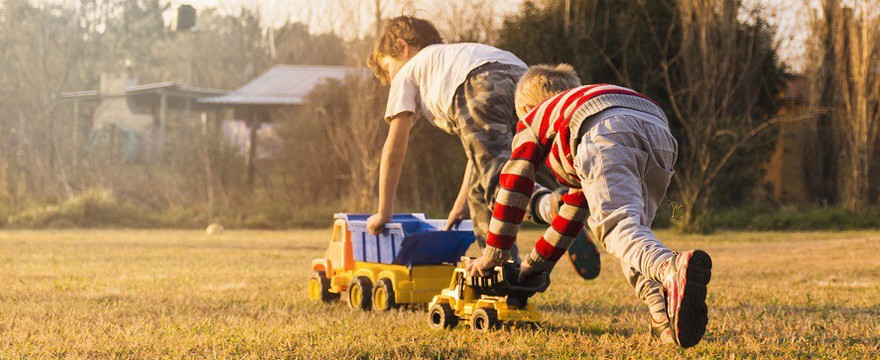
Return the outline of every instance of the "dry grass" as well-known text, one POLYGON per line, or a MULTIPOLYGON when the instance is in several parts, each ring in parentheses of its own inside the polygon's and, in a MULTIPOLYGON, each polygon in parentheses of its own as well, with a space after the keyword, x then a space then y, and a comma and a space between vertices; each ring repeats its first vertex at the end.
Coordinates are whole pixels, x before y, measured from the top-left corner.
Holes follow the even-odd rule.
MULTIPOLYGON (((327 305, 310 303, 304 295, 309 261, 323 252, 328 231, 232 232, 212 239, 196 231, 17 231, 0 233, 0 358, 39 357, 90 358, 229 358, 459 358, 708 357, 790 357, 867 358, 880 351, 880 232, 728 233, 698 237, 659 233, 675 249, 702 247, 712 255, 716 266, 710 289, 710 326, 706 339, 694 349, 686 350, 653 344, 648 340, 646 311, 623 280, 615 260, 603 254, 603 274, 593 282, 580 281, 564 263, 554 275, 550 290, 534 299, 547 318, 542 330, 507 329, 488 335, 476 335, 463 327, 450 331, 433 331, 427 327, 423 311, 404 310, 387 313, 354 313, 341 304, 327 305)), ((529 231, 527 239, 538 235, 529 231)))

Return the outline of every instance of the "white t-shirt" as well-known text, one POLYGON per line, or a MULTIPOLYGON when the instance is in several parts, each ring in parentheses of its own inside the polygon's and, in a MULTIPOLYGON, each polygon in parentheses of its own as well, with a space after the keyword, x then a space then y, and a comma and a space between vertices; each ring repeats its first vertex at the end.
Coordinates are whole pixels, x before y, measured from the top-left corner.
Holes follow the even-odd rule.
POLYGON ((448 133, 453 133, 449 128, 451 107, 456 90, 466 79, 471 70, 490 62, 528 67, 524 62, 511 53, 491 46, 474 43, 458 43, 456 44, 437 44, 428 46, 422 49, 402 67, 392 80, 385 115, 386 121, 403 112, 416 112, 418 111, 435 125, 448 133))

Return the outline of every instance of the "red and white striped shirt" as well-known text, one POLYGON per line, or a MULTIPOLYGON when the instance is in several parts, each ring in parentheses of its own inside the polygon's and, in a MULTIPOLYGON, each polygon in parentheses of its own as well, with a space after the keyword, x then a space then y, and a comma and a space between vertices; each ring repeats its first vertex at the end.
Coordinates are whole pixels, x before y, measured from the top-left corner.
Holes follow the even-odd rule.
POLYGON ((577 87, 563 92, 543 102, 518 123, 511 157, 504 167, 499 179, 499 188, 486 241, 487 245, 486 253, 495 259, 502 250, 510 249, 515 240, 533 190, 536 170, 543 161, 561 184, 570 188, 569 192, 562 198, 563 204, 543 236, 536 244, 535 253, 545 260, 555 262, 563 255, 584 224, 588 215, 588 208, 573 161, 580 128, 585 119, 602 111, 614 107, 628 108, 645 112, 666 119, 662 109, 650 99, 632 90, 618 86, 601 84, 577 87))

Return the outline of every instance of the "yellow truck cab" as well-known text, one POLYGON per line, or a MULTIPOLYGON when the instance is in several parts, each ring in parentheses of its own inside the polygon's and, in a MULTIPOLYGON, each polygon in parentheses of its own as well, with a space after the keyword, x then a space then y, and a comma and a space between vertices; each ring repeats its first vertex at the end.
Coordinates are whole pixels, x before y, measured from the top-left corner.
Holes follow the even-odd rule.
POLYGON ((370 234, 366 229, 367 214, 336 214, 330 241, 323 258, 314 259, 311 265, 312 275, 308 284, 308 297, 316 301, 332 302, 338 300, 342 295, 352 309, 387 311, 404 304, 426 304, 447 285, 450 276, 455 268, 455 263, 467 250, 474 240, 473 229, 470 221, 464 221, 450 231, 442 231, 446 220, 427 219, 424 214, 395 214, 383 233, 376 236, 370 234))
POLYGON ((549 284, 549 277, 547 273, 540 273, 532 276, 523 283, 517 283, 519 269, 511 261, 496 267, 492 275, 485 277, 469 276, 463 266, 456 268, 447 287, 434 297, 429 305, 428 318, 430 326, 439 329, 456 327, 460 321, 468 322, 472 330, 482 332, 499 328, 503 324, 524 324, 533 325, 541 321, 541 315, 533 305, 528 303, 528 298, 536 293, 545 291, 549 284))

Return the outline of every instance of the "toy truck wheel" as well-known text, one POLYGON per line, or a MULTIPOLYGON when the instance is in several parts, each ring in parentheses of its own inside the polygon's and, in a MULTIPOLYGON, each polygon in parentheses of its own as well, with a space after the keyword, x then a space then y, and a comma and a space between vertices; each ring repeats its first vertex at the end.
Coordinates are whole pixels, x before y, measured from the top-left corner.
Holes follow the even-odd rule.
POLYGON ((372 307, 372 283, 367 277, 361 276, 353 278, 348 288, 348 303, 351 309, 359 309, 365 311, 370 311, 372 307))
POLYGON ((373 291, 373 309, 380 311, 387 311, 395 308, 398 306, 395 300, 395 293, 390 279, 385 278, 378 280, 373 291))
POLYGON ((470 323, 472 330, 479 332, 488 332, 496 329, 500 327, 500 323, 498 319, 497 311, 494 309, 480 308, 473 312, 470 323))
POLYGON ((449 304, 444 303, 432 305, 429 311, 429 322, 431 327, 436 329, 453 328, 458 325, 459 319, 454 313, 449 304))
POLYGON ((308 295, 311 300, 316 301, 322 301, 326 303, 335 301, 339 299, 339 294, 329 292, 330 286, 330 280, 325 275, 325 271, 316 271, 313 272, 308 284, 308 295))

